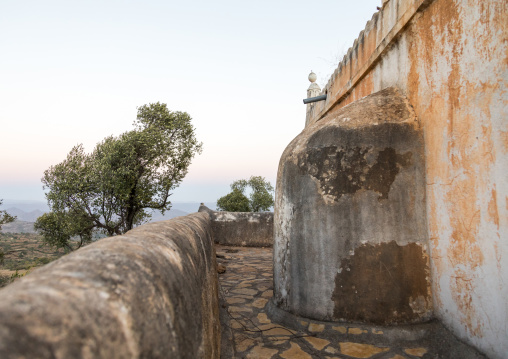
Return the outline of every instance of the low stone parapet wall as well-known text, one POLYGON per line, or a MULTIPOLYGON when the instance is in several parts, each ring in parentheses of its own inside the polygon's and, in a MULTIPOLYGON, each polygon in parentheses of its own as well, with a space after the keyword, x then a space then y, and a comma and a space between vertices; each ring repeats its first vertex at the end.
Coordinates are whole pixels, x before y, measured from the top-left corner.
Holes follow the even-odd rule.
POLYGON ((211 232, 210 219, 207 213, 196 213, 171 220, 143 225, 123 235, 105 239, 83 248, 43 267, 0 291, 0 358, 220 358, 220 328, 218 310, 218 287, 215 256, 211 232))
POLYGON ((213 211, 202 204, 198 212, 207 212, 210 216, 214 239, 215 243, 223 245, 254 247, 269 247, 273 246, 273 212, 237 212, 213 211))

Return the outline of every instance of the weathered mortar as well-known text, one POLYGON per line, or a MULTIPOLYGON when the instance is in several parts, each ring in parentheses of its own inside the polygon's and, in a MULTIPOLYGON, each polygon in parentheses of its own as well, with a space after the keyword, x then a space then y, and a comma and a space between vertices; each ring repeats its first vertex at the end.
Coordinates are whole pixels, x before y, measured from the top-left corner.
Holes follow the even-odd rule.
POLYGON ((255 247, 269 247, 273 246, 273 212, 241 212, 213 211, 201 204, 199 212, 207 212, 210 216, 214 242, 223 245, 255 247))
POLYGON ((0 291, 0 358, 219 358, 220 328, 218 314, 218 287, 214 247, 211 239, 210 220, 205 212, 167 221, 143 225, 123 235, 102 240, 79 250, 43 267, 0 291))
POLYGON ((341 320, 385 324, 420 322, 429 319, 432 311, 425 222, 425 189, 422 133, 413 111, 407 100, 394 89, 390 88, 356 102, 338 112, 335 117, 320 121, 306 128, 286 149, 280 161, 276 194, 274 260, 274 298, 278 306, 294 314, 319 320, 341 320))
POLYGON ((310 123, 333 116, 341 108, 363 97, 391 86, 399 88, 412 104, 423 128, 426 154, 427 202, 427 230, 430 238, 431 266, 435 313, 456 335, 474 345, 493 358, 505 358, 508 351, 508 287, 503 279, 508 277, 508 132, 507 109, 508 51, 508 3, 504 0, 422 0, 384 0, 382 10, 373 16, 322 92, 328 94, 328 101, 317 103, 309 119, 310 123))

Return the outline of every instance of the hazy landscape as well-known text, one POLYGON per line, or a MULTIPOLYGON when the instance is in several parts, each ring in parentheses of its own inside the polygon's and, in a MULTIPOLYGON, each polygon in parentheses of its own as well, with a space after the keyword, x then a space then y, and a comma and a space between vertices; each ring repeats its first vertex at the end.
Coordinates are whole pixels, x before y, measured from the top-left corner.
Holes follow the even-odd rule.
MULTIPOLYGON (((35 233, 33 229, 33 224, 37 218, 44 213, 49 212, 49 209, 46 203, 41 201, 26 201, 4 200, 1 209, 6 211, 10 214, 17 217, 15 222, 6 224, 2 226, 1 233, 35 233)), ((176 202, 172 204, 172 208, 163 215, 158 211, 154 211, 150 223, 186 215, 198 211, 200 203, 196 202, 176 202)), ((206 202, 205 205, 211 209, 216 209, 216 203, 212 202, 206 202)))
POLYGON ((62 249, 56 249, 43 244, 38 234, 32 233, 0 233, 0 253, 4 253, 0 260, 0 287, 7 285, 16 279, 23 276, 39 267, 52 261, 62 256, 67 253, 62 249))
MULTIPOLYGON (((4 253, 0 260, 0 287, 7 285, 16 279, 23 276, 39 267, 52 261, 66 254, 64 249, 57 249, 48 246, 43 243, 40 237, 34 230, 33 226, 36 219, 43 214, 50 211, 47 204, 41 201, 26 201, 4 200, 1 210, 5 210, 10 214, 17 217, 15 222, 2 225, 0 232, 0 253, 4 253)), ((156 222, 182 216, 195 212, 199 209, 200 203, 196 202, 175 202, 170 210, 163 215, 158 211, 154 211, 150 222, 156 222)), ((212 202, 206 202, 205 205, 211 209, 216 209, 216 203, 212 202)))

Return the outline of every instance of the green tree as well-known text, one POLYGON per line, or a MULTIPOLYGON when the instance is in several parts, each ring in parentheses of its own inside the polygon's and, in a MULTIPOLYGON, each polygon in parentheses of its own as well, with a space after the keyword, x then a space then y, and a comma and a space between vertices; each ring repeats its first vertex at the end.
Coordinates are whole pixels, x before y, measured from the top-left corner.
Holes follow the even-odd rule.
POLYGON ((95 233, 103 233, 110 236, 122 234, 139 224, 146 222, 150 217, 149 209, 157 209, 163 213, 171 208, 170 195, 185 177, 192 159, 197 153, 201 153, 202 144, 197 141, 190 117, 186 112, 170 112, 166 104, 155 103, 138 107, 137 119, 134 123, 135 129, 124 133, 117 137, 111 136, 98 143, 91 154, 85 153, 82 145, 75 146, 69 153, 64 161, 46 170, 42 179, 45 189, 50 189, 46 195, 52 213, 38 219, 36 225, 45 242, 55 246, 69 248, 69 240, 73 237, 79 237, 82 244, 88 243, 95 233))
POLYGON ((75 213, 67 211, 57 212, 52 212, 44 214, 37 219, 34 225, 34 229, 40 233, 44 242, 57 248, 63 248, 68 251, 72 251, 92 242, 93 236, 94 223, 86 213, 75 213))
POLYGON ((241 212, 250 212, 250 201, 241 191, 235 188, 230 193, 222 197, 217 200, 217 206, 220 210, 224 211, 241 212))
MULTIPOLYGON (((0 210, 0 231, 1 229, 3 224, 9 223, 14 221, 16 218, 16 217, 9 214, 4 210, 0 210)), ((2 248, 0 248, 0 264, 3 264, 5 254, 2 248)), ((0 206, 2 205, 3 201, 4 200, 0 200, 0 206)))
POLYGON ((273 186, 262 176, 251 176, 249 180, 242 179, 235 181, 230 185, 232 192, 218 199, 217 204, 218 209, 222 211, 243 212, 250 211, 255 212, 268 211, 274 204, 273 194, 274 190, 273 186), (245 190, 249 190, 250 194, 248 199, 245 195, 245 190))
MULTIPOLYGON (((9 214, 4 210, 0 210, 0 229, 1 229, 3 224, 9 223, 14 221, 17 218, 14 216, 12 216, 9 214)), ((3 201, 4 200, 0 200, 0 206, 2 205, 3 201)))

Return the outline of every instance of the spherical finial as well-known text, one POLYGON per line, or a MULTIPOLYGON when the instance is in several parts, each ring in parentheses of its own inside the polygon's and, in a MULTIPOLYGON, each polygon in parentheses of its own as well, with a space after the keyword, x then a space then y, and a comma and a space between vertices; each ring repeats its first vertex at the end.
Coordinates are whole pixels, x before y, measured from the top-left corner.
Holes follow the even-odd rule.
POLYGON ((315 73, 311 71, 311 72, 308 77, 308 80, 312 83, 314 83, 317 79, 317 77, 315 73))

